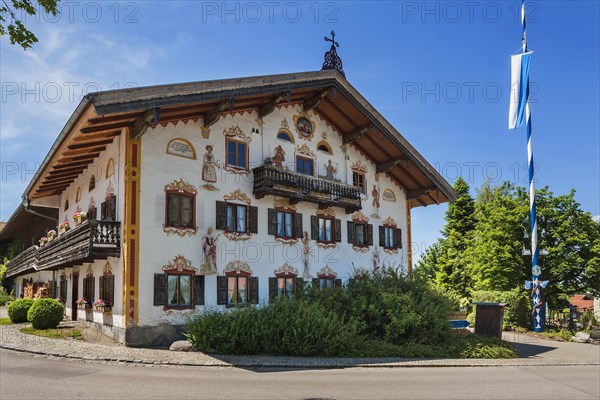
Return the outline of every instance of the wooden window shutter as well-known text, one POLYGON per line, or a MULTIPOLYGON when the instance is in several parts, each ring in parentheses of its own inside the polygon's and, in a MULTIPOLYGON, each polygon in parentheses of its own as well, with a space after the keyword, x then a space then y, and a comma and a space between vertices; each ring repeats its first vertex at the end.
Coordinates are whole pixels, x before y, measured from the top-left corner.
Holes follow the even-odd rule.
POLYGON ((295 281, 295 295, 300 296, 302 296, 304 293, 304 279, 302 278, 296 278, 295 281))
POLYGON ((227 206, 226 202, 220 201, 216 201, 216 221, 215 228, 218 230, 226 230, 227 226, 227 206))
POLYGON ((395 240, 396 248, 401 249, 402 247, 402 230, 399 228, 395 230, 395 240))
POLYGON ((102 202, 100 206, 101 214, 101 220, 105 220, 106 218, 106 202, 102 202))
POLYGON ((379 226, 379 245, 381 248, 385 248, 385 226, 379 226))
POLYGON ((108 300, 103 297, 105 294, 105 276, 100 276, 99 279, 99 298, 106 300, 108 300))
POLYGON ((294 221, 295 237, 298 238, 302 238, 303 236, 303 217, 301 213, 296 213, 294 216, 294 221))
POLYGON ((320 239, 319 238, 319 218, 316 216, 311 216, 311 239, 316 240, 320 239))
POLYGON ((249 294, 250 296, 249 300, 250 304, 258 304, 259 302, 259 287, 258 283, 259 283, 258 277, 251 277, 249 278, 250 284, 250 288, 249 294))
POLYGON ((116 221, 116 196, 112 196, 110 200, 108 202, 108 209, 109 217, 111 221, 116 221))
POLYGON ((348 239, 348 243, 353 244, 354 244, 354 222, 351 221, 347 221, 347 229, 348 239))
POLYGON ((166 306, 167 302, 167 274, 154 274, 154 306, 166 306))
POLYGON ((367 232, 366 231, 367 239, 367 245, 372 246, 373 244, 373 225, 371 224, 367 224, 366 228, 367 232))
POLYGON ((268 234, 271 235, 276 235, 277 233, 277 211, 274 209, 269 208, 268 211, 268 222, 267 220, 268 226, 268 234))
POLYGON ((194 278, 194 305, 204 305, 204 283, 205 279, 204 275, 195 275, 194 278))
POLYGON ((91 277, 89 278, 90 290, 90 296, 89 300, 92 301, 96 300, 95 293, 95 277, 91 277))
POLYGON ((273 301, 277 299, 277 290, 278 278, 276 277, 269 277, 269 301, 273 301))
POLYGON ((334 222, 334 232, 335 242, 341 242, 341 220, 339 219, 335 219, 334 222))
POLYGON ((220 305, 227 305, 228 303, 228 280, 227 276, 217 276, 217 304, 220 305))
POLYGON ((110 306, 114 306, 114 275, 109 275, 104 277, 104 283, 106 294, 106 300, 110 306))
POLYGON ((258 234, 258 208, 254 206, 249 206, 248 209, 249 218, 248 229, 250 233, 258 234))
POLYGON ((342 280, 340 279, 335 279, 334 282, 334 288, 341 288, 342 286, 342 280))

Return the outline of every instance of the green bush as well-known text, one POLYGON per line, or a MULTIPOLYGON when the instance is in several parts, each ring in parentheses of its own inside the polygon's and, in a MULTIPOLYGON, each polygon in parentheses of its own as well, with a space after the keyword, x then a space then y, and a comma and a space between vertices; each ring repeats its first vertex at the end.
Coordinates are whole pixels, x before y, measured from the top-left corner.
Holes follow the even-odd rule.
POLYGON ((497 338, 482 336, 474 334, 471 334, 465 337, 456 337, 449 347, 449 352, 451 357, 462 358, 477 358, 492 359, 515 358, 516 354, 513 345, 497 338))
POLYGON ((27 314, 28 321, 31 322, 34 329, 48 329, 57 327, 60 322, 63 318, 64 310, 63 304, 54 299, 46 298, 42 298, 34 301, 34 302, 27 314))
POLYGON ((23 299, 18 299, 11 303, 8 307, 7 312, 8 310, 8 315, 10 319, 13 323, 23 323, 28 321, 28 311, 34 302, 32 299, 25 298, 23 299))
POLYGON ((14 300, 14 297, 10 295, 3 293, 0 289, 0 306, 4 306, 5 304, 14 300))

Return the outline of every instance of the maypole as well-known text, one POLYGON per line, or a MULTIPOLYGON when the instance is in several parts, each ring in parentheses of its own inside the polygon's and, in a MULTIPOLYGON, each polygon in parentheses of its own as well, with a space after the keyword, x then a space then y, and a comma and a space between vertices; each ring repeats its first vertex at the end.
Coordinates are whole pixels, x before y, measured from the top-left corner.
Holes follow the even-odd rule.
MULTIPOLYGON (((543 326, 541 292, 542 282, 540 281, 541 269, 538 263, 538 235, 536 209, 536 198, 534 178, 534 164, 532 138, 532 126, 529 93, 529 69, 532 52, 528 52, 527 42, 525 0, 522 0, 521 17, 523 27, 522 46, 522 54, 511 56, 512 82, 512 92, 509 119, 509 129, 514 129, 525 123, 527 136, 528 169, 529 181, 530 217, 532 269, 532 279, 533 305, 532 314, 534 331, 541 333, 543 326)), ((544 281, 543 286, 548 283, 544 281)))

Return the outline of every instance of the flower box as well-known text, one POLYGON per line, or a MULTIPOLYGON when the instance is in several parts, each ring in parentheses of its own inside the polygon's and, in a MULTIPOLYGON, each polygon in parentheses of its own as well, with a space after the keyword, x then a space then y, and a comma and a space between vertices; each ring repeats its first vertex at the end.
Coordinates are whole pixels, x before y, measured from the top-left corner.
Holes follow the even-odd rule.
POLYGON ((48 230, 47 237, 48 241, 49 241, 53 240, 56 236, 57 232, 54 230, 50 230, 49 232, 48 230))
POLYGON ((58 226, 60 235, 61 234, 64 234, 66 231, 70 229, 70 227, 68 221, 65 221, 65 222, 61 224, 58 226))
POLYGON ((39 241, 39 246, 42 247, 46 244, 47 244, 49 240, 48 237, 42 237, 39 241))
POLYGON ((84 303, 82 304, 78 304, 78 309, 84 310, 88 310, 91 309, 92 305, 88 303, 84 303))
POLYGON ((98 312, 104 313, 108 313, 112 311, 112 307, 107 305, 106 306, 102 306, 94 305, 94 310, 98 312))
POLYGON ((75 225, 79 225, 84 221, 87 219, 87 214, 84 212, 78 212, 73 215, 73 218, 75 225))

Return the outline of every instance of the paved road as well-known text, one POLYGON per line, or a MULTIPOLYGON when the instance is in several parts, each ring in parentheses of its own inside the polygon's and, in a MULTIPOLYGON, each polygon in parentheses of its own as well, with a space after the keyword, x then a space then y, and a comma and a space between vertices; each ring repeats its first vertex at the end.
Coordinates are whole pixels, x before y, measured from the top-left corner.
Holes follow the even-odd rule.
POLYGON ((319 370, 287 370, 241 369, 229 367, 174 367, 88 363, 80 361, 54 360, 0 349, 0 396, 1 400, 22 399, 261 399, 427 399, 433 398, 450 399, 567 399, 571 400, 600 398, 600 366, 509 367, 389 368, 362 368, 319 370))

